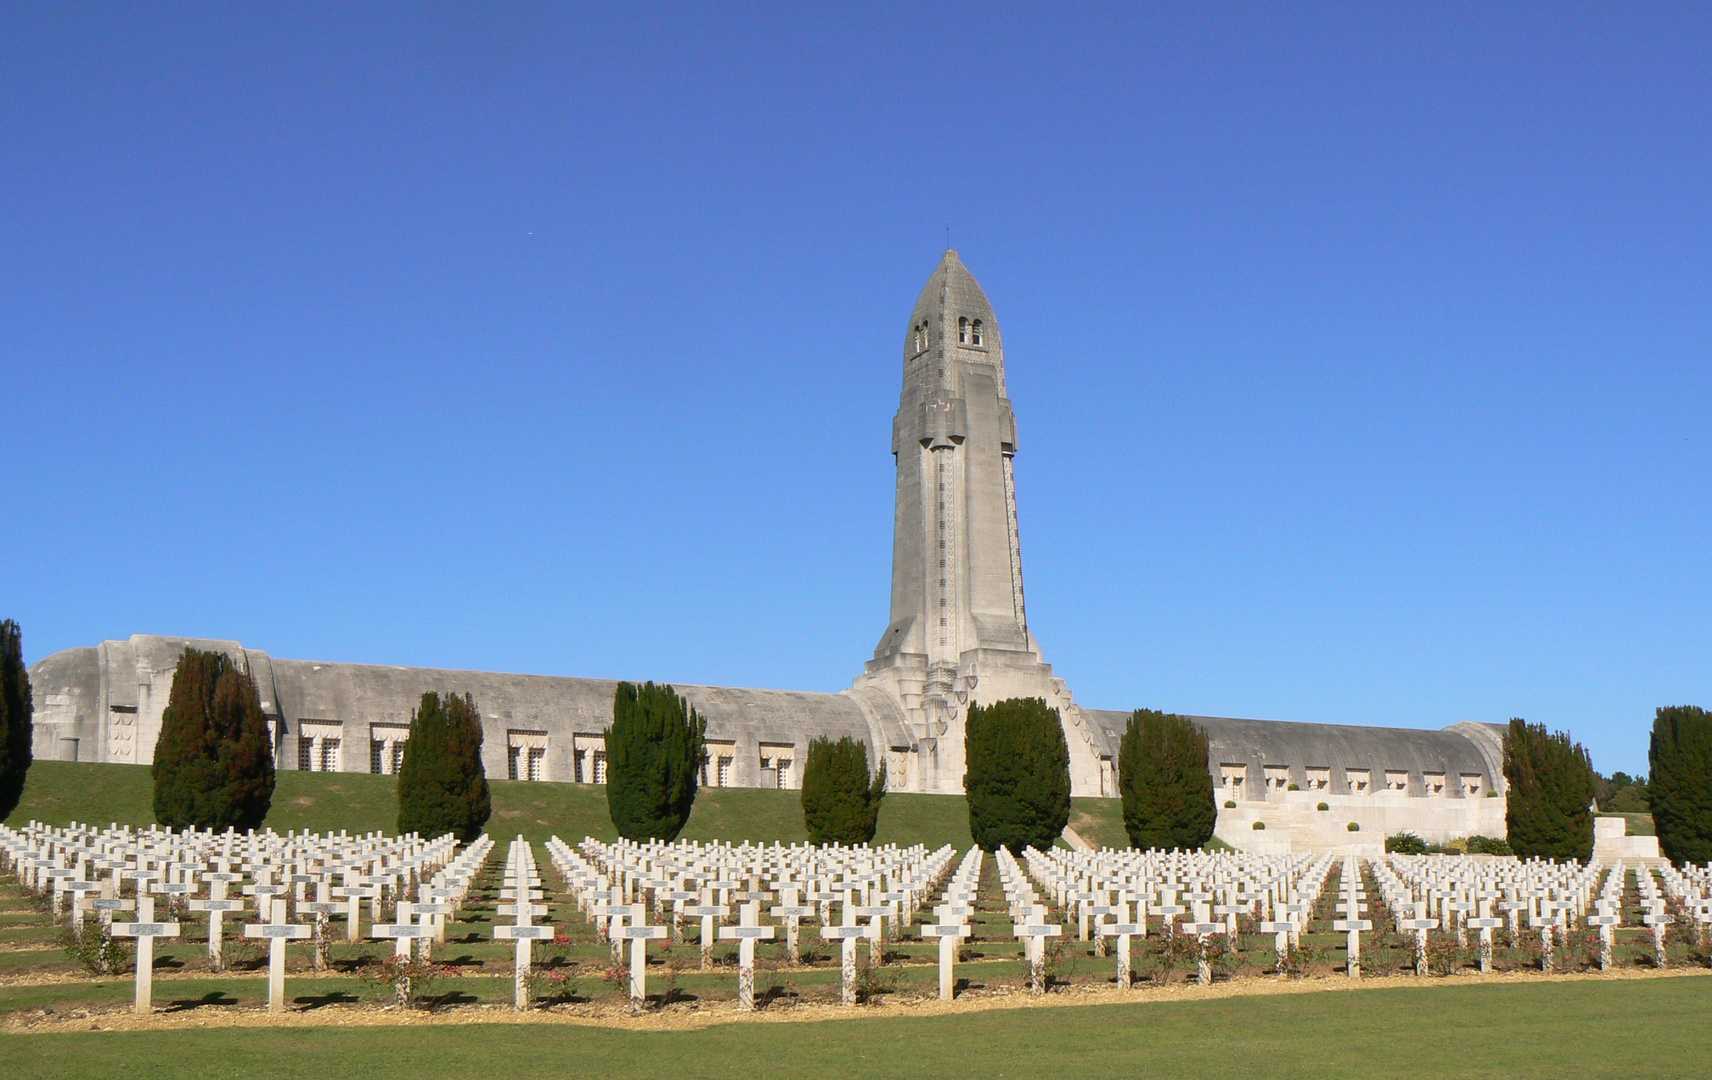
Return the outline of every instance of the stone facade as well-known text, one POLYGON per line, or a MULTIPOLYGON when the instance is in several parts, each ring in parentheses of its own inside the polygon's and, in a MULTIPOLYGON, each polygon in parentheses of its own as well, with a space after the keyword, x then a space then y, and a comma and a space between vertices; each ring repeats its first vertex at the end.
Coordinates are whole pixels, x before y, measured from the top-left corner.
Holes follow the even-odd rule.
MULTIPOLYGON (((854 736, 888 767, 891 790, 961 793, 964 720, 968 707, 1014 697, 1041 697, 1063 716, 1076 796, 1114 795, 1118 747, 1127 713, 1082 709, 1052 671, 1027 624, 1013 458, 1018 453, 1017 420, 1006 391, 1002 339, 991 303, 954 251, 946 253, 916 303, 904 338, 902 395, 892 429, 897 481, 890 622, 853 688, 837 694, 692 686, 677 688, 706 716, 710 746, 706 782, 716 786, 799 786, 809 739, 854 736)), ((615 686, 613 681, 276 659, 236 642, 135 635, 50 655, 30 668, 36 703, 35 752, 39 758, 149 763, 178 655, 188 646, 224 651, 254 676, 273 726, 278 764, 285 769, 392 772, 411 712, 425 690, 473 694, 486 722, 485 762, 491 777, 600 783, 615 686)), ((1196 717, 1209 734, 1212 773, 1222 792, 1218 834, 1236 847, 1287 850, 1349 845, 1355 821, 1366 844, 1405 829, 1431 840, 1504 833, 1500 727, 1463 722, 1439 731, 1196 717)))

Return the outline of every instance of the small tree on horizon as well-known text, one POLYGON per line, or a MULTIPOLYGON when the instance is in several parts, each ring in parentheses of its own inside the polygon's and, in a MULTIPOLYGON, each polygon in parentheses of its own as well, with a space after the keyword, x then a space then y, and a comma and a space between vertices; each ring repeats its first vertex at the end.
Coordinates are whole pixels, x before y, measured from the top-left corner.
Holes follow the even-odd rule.
POLYGON ((1504 772, 1508 789, 1506 809, 1508 841, 1517 856, 1588 860, 1593 847, 1592 803, 1596 786, 1588 753, 1565 732, 1548 733, 1543 724, 1529 724, 1518 718, 1511 719, 1504 743, 1504 772))
POLYGON ((397 778, 398 833, 413 833, 430 838, 452 833, 465 843, 478 836, 491 815, 491 796, 482 758, 483 731, 479 711, 471 695, 448 694, 443 700, 437 692, 425 692, 414 710, 397 778))
POLYGON ((1002 846, 1016 853, 1029 846, 1049 850, 1068 824, 1070 807, 1069 751, 1059 714, 1040 698, 1002 700, 988 706, 970 705, 965 723, 965 787, 972 839, 985 850, 993 851, 1002 846))
POLYGON ((14 620, 0 621, 0 821, 4 821, 18 805, 32 761, 33 713, 32 693, 27 671, 23 662, 20 627, 14 620))
POLYGON ((1132 845, 1139 849, 1200 849, 1213 837, 1217 816, 1215 788, 1208 766, 1209 745, 1206 733, 1186 717, 1139 708, 1132 713, 1120 743, 1118 779, 1125 827, 1132 845))
POLYGON ((276 782, 268 725, 253 679, 222 652, 187 649, 178 660, 151 766, 154 816, 160 824, 176 828, 233 829, 245 830, 260 827, 267 816, 276 782))
POLYGON ((1649 777, 1647 785, 1655 827, 1662 854, 1677 865, 1712 863, 1712 714, 1695 705, 1657 708, 1649 746, 1649 777))
POLYGON ((705 761, 705 720, 671 685, 617 683, 612 723, 605 734, 607 795, 610 818, 621 836, 634 841, 675 840, 690 815, 697 790, 699 773, 705 761))
POLYGON ((835 742, 825 738, 815 738, 809 743, 801 793, 801 801, 810 842, 817 844, 839 843, 849 845, 870 843, 875 834, 879 809, 886 790, 886 774, 884 766, 870 774, 867 742, 844 736, 835 742))

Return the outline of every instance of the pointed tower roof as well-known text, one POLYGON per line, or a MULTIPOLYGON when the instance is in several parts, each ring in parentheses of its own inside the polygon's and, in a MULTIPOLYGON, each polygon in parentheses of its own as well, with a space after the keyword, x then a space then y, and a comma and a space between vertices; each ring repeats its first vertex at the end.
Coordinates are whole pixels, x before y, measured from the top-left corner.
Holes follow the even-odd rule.
POLYGON ((959 317, 981 320, 986 334, 993 346, 997 346, 1000 340, 995 315, 984 291, 961 261, 956 251, 948 249, 922 290, 911 316, 911 329, 923 321, 939 322, 944 319, 954 320, 959 317))

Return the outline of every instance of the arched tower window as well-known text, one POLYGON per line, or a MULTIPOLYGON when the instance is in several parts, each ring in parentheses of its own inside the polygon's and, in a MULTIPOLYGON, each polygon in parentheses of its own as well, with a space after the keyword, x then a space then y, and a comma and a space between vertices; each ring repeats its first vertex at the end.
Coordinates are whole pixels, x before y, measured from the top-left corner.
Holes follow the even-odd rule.
POLYGON ((970 323, 967 317, 960 317, 958 321, 958 337, 959 343, 968 344, 969 337, 970 323))
POLYGON ((970 344, 978 346, 983 345, 982 325, 982 321, 978 319, 971 321, 969 330, 970 338, 970 344))

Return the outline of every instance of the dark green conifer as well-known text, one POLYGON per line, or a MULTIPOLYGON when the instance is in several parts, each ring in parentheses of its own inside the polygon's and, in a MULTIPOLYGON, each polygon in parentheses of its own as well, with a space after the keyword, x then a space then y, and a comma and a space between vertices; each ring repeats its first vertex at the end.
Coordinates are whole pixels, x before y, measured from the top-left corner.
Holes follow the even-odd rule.
POLYGON ((22 655, 20 626, 12 620, 0 621, 0 821, 5 820, 18 805, 32 760, 33 708, 31 688, 22 655))
POLYGON ((1649 748, 1650 777, 1646 786, 1662 854, 1676 864, 1705 864, 1712 861, 1712 715, 1695 705, 1657 708, 1649 748))
POLYGON ((1208 763, 1208 741, 1205 732, 1185 717, 1140 708, 1131 715, 1120 744, 1118 778, 1125 828, 1135 848, 1199 849, 1213 836, 1217 815, 1215 789, 1208 763))
POLYGON ((853 845, 871 842, 875 833, 879 809, 886 789, 885 768, 870 774, 867 742, 846 736, 835 742, 818 737, 809 743, 801 793, 801 800, 810 841, 817 844, 839 843, 853 845))
POLYGON ((1069 820, 1070 802, 1069 753, 1058 712, 1038 699, 1008 699, 988 706, 970 705, 965 723, 966 766, 964 779, 973 841, 989 852, 1002 846, 1016 853, 1030 846, 1046 851, 1058 840, 1069 820))
POLYGON ((466 843, 480 834, 491 813, 491 799, 482 756, 483 730, 478 708, 470 695, 449 694, 443 699, 436 692, 426 692, 413 714, 397 781, 399 834, 414 833, 424 837, 437 837, 450 832, 466 843))
POLYGON ((619 683, 615 693, 613 721, 605 736, 607 760, 607 796, 611 820, 621 836, 633 840, 674 840, 688 820, 697 790, 698 775, 705 761, 705 720, 669 685, 619 683))
POLYGON ((253 679, 224 653, 186 649, 176 667, 151 768, 154 783, 153 804, 157 823, 170 826, 245 830, 260 827, 268 813, 275 784, 275 771, 267 722, 253 679))
POLYGON ((1596 787, 1588 753, 1565 732, 1548 733, 1543 724, 1530 725, 1520 718, 1511 719, 1504 743, 1504 771, 1507 789, 1506 813, 1509 845, 1518 856, 1586 860, 1591 857, 1593 844, 1592 803, 1596 787))

